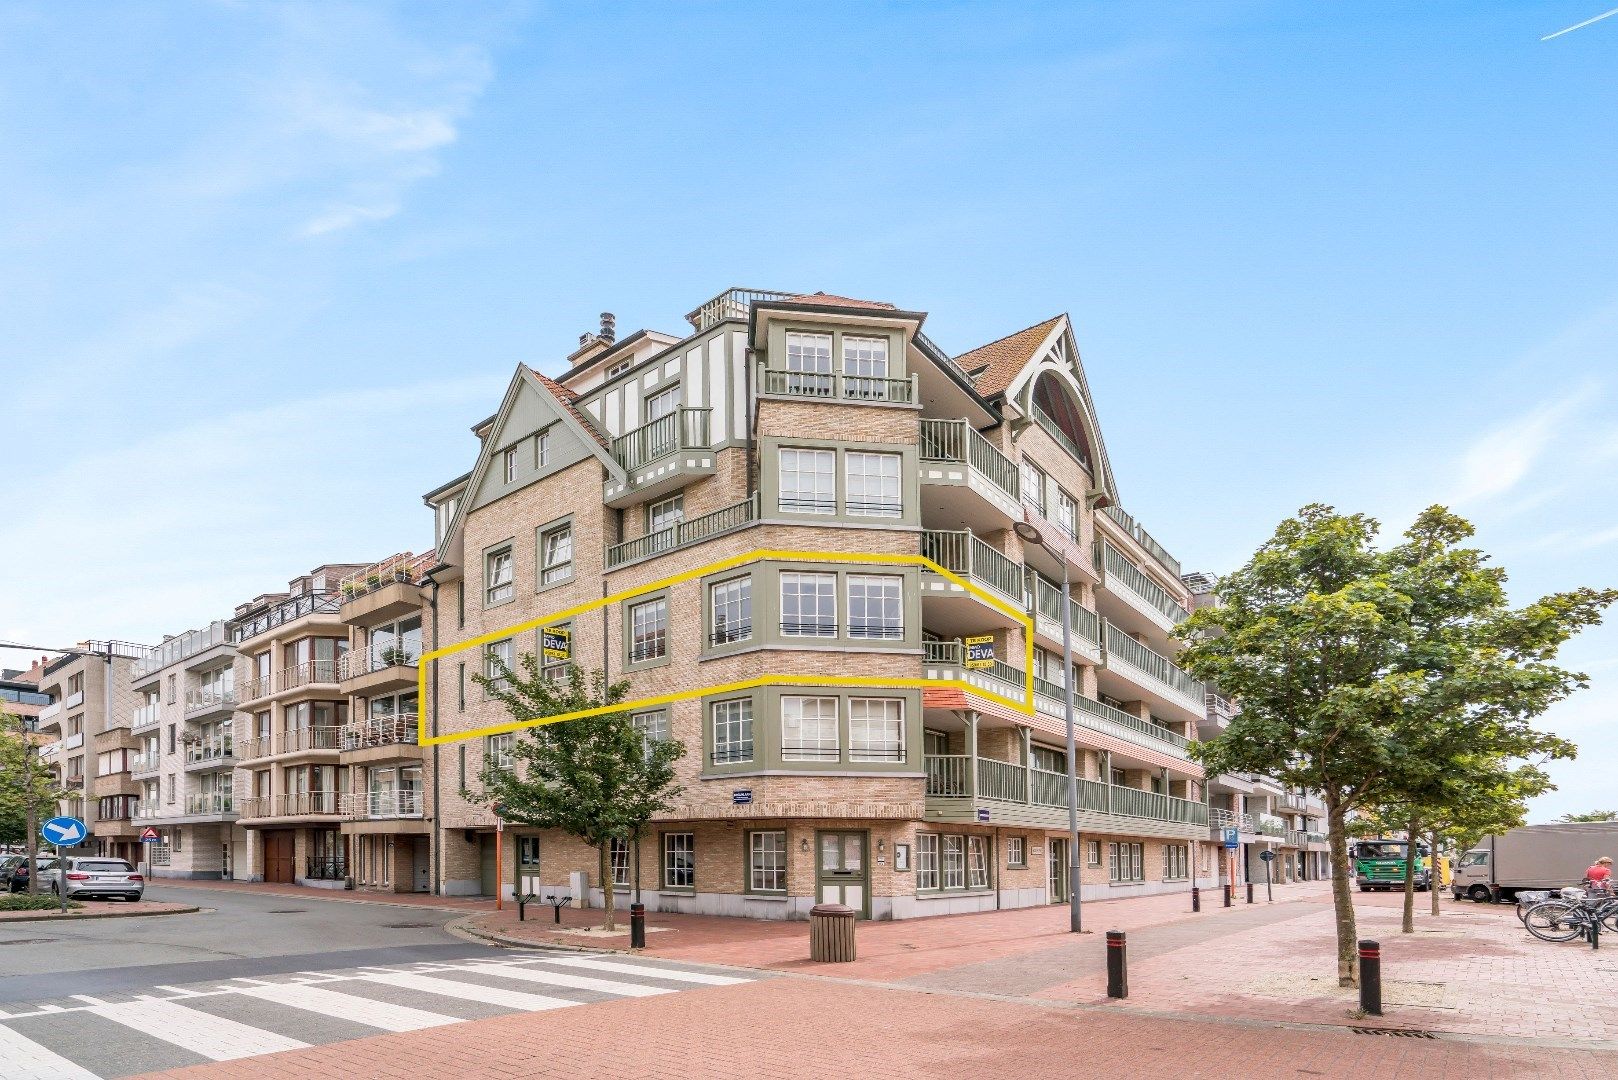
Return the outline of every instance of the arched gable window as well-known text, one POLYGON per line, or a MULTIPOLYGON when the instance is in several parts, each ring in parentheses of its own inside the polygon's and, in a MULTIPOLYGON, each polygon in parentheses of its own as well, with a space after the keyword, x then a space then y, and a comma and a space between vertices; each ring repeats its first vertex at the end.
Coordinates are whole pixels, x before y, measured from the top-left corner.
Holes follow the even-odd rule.
POLYGON ((1036 419, 1042 420, 1042 425, 1054 436, 1087 468, 1091 468, 1092 452, 1078 409, 1067 389, 1056 376, 1048 372, 1040 375, 1035 384, 1032 401, 1036 411, 1036 419))

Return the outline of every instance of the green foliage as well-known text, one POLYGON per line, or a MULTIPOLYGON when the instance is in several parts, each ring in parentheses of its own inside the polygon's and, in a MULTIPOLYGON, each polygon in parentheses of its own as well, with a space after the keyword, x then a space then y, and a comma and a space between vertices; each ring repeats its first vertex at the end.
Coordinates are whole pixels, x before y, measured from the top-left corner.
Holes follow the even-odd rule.
POLYGON ((49 772, 39 760, 37 748, 30 746, 23 731, 20 717, 0 709, 0 844, 19 845, 29 842, 27 823, 29 804, 33 807, 36 824, 53 816, 64 793, 52 784, 49 772))
POLYGON ((1504 573, 1476 548, 1464 546, 1473 528, 1440 506, 1424 510, 1399 543, 1379 550, 1377 521, 1315 503, 1279 525, 1248 563, 1218 583, 1218 604, 1197 610, 1183 626, 1182 666, 1238 700, 1242 709, 1223 734, 1193 750, 1209 772, 1260 772, 1293 787, 1320 791, 1326 803, 1335 865, 1340 980, 1357 981, 1353 914, 1343 853, 1349 814, 1423 807, 1422 825, 1438 821, 1439 811, 1472 821, 1485 816, 1471 801, 1477 787, 1517 803, 1544 780, 1536 765, 1575 753, 1571 744, 1531 725, 1548 706, 1587 684, 1586 677, 1553 664, 1559 647, 1578 630, 1596 623, 1618 592, 1586 588, 1553 594, 1515 610, 1507 604, 1504 573), (1503 763, 1527 762, 1536 771, 1520 772, 1503 763))
POLYGON ((1618 811, 1606 810, 1595 810, 1585 812, 1564 814, 1558 821, 1572 823, 1585 822, 1605 822, 1618 820, 1618 811))
MULTIPOLYGON (((17 893, 15 894, 0 894, 0 912, 15 911, 58 910, 62 904, 52 893, 17 893)), ((66 904, 69 910, 83 908, 82 903, 70 900, 66 904)))

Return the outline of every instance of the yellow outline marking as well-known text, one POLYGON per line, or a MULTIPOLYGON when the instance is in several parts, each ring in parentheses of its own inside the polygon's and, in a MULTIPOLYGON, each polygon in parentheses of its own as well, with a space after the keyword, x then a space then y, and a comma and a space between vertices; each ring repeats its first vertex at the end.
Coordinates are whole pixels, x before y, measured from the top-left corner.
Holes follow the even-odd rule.
POLYGON ((938 574, 1021 623, 1025 630, 1025 702, 1016 702, 965 680, 812 675, 795 673, 772 674, 740 681, 621 702, 610 705, 522 721, 515 721, 434 737, 427 736, 425 713, 418 714, 418 745, 428 746, 619 711, 643 709, 715 694, 723 694, 784 682, 795 685, 908 688, 953 687, 965 690, 1029 715, 1034 713, 1033 639, 1034 618, 924 556, 907 554, 837 553, 757 549, 752 552, 719 560, 695 569, 469 639, 421 654, 418 663, 418 702, 427 701, 427 662, 559 621, 737 566, 760 561, 860 563, 921 566, 938 574))

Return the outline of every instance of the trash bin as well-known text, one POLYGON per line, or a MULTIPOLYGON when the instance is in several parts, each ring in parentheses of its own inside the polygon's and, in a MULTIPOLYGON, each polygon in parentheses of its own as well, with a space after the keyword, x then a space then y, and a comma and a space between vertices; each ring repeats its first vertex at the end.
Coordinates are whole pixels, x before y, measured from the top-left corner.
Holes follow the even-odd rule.
POLYGON ((819 904, 810 910, 810 942, 811 960, 815 962, 849 962, 855 960, 855 911, 841 904, 819 904))

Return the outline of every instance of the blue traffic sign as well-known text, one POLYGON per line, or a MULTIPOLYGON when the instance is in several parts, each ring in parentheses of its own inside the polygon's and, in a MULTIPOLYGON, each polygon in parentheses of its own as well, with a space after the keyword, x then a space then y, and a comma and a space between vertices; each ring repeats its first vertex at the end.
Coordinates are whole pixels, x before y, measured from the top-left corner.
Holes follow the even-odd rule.
POLYGON ((45 841, 57 847, 75 847, 88 836, 89 830, 83 821, 73 817, 61 816, 47 820, 41 827, 41 834, 45 841))
POLYGON ((1239 841, 1239 832, 1237 827, 1225 827, 1223 830, 1223 845, 1226 849, 1235 850, 1240 846, 1239 841))

